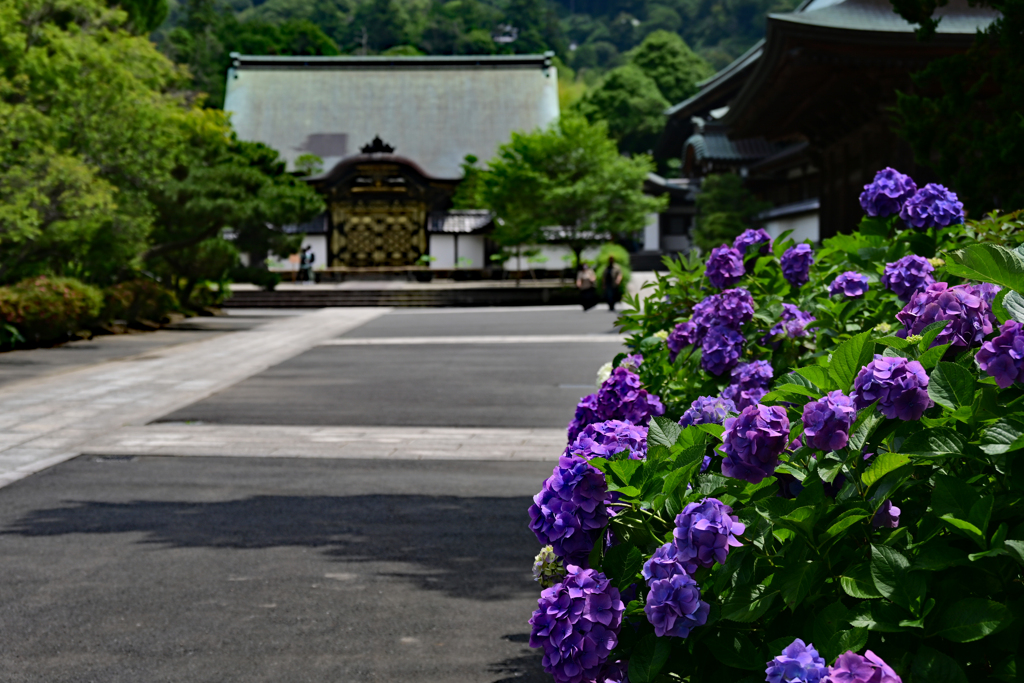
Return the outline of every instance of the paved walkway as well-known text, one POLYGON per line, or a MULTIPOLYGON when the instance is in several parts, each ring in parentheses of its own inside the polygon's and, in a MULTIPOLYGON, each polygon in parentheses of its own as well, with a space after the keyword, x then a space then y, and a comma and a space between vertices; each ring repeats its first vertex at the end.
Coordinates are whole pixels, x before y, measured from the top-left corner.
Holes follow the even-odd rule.
POLYGON ((233 332, 195 343, 179 345, 47 377, 14 383, 0 389, 0 487, 80 454, 97 438, 110 436, 123 426, 137 426, 212 394, 387 312, 387 308, 365 309, 323 309, 297 317, 273 319, 253 330, 233 332))

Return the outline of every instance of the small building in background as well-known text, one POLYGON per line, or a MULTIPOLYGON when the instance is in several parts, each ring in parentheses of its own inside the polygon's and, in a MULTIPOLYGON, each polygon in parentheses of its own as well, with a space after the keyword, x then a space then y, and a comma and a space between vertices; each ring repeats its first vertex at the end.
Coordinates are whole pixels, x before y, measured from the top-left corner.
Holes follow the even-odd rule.
POLYGON ((241 139, 262 142, 276 149, 292 170, 304 154, 322 158, 323 172, 308 179, 323 195, 328 206, 326 215, 309 224, 287 228, 305 233, 304 242, 328 268, 400 268, 423 264, 425 254, 436 264, 452 259, 454 266, 484 268, 483 235, 491 220, 477 226, 483 216, 451 210, 451 199, 463 175, 461 164, 468 154, 488 161, 514 132, 547 127, 559 117, 557 74, 550 55, 419 57, 270 57, 233 54, 227 77, 225 110, 231 113, 233 126, 241 139))
POLYGON ((861 190, 881 168, 892 166, 924 183, 934 180, 929 170, 918 166, 908 145, 894 134, 890 108, 896 104, 898 91, 913 90, 911 75, 939 58, 968 50, 978 32, 999 16, 989 8, 970 6, 966 0, 951 0, 934 13, 941 20, 933 40, 918 41, 913 26, 895 13, 889 0, 805 0, 795 11, 767 15, 766 38, 726 68, 702 83, 697 94, 667 110, 668 122, 659 147, 661 156, 682 158, 683 175, 696 183, 708 174, 727 172, 741 175, 751 191, 774 206, 758 218, 775 235, 792 228, 795 239, 819 239, 854 229, 862 214, 858 201, 861 190))

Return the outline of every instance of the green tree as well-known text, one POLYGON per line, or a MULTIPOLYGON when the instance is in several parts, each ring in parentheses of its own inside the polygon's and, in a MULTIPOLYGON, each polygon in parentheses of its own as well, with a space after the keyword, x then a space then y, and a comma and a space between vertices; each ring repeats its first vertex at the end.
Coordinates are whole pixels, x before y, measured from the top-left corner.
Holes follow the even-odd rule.
POLYGON ((481 170, 477 164, 479 158, 470 154, 465 157, 461 165, 463 172, 463 178, 452 198, 453 209, 476 209, 481 208, 483 201, 481 197, 483 188, 481 170))
POLYGON ((187 302, 197 284, 203 280, 220 281, 237 261, 237 251, 247 252, 253 265, 262 265, 269 254, 285 257, 297 250, 301 237, 285 234, 280 227, 309 220, 325 209, 321 197, 305 183, 287 172, 277 152, 263 144, 241 141, 232 133, 226 134, 226 118, 223 112, 208 110, 192 136, 186 152, 168 182, 151 189, 150 198, 157 212, 156 226, 151 236, 151 244, 142 257, 148 266, 161 274, 176 291, 181 302, 187 302))
MULTIPOLYGON (((915 92, 899 94, 896 108, 898 131, 910 144, 919 163, 931 166, 945 183, 955 188, 969 213, 978 217, 994 208, 1016 209, 1024 206, 1024 120, 1024 5, 1021 0, 988 0, 978 3, 998 10, 1002 15, 985 30, 978 33, 971 48, 964 53, 937 60, 915 76, 915 92)), ((939 22, 932 17, 933 10, 946 2, 914 0, 893 0, 893 4, 906 20, 919 25, 922 39, 929 40, 939 22)))
POLYGON ((661 93, 654 81, 650 78, 636 65, 629 64, 610 71, 595 88, 587 93, 578 103, 578 109, 592 124, 601 121, 606 122, 609 133, 617 142, 620 150, 633 153, 646 153, 654 147, 665 125, 664 111, 669 107, 669 103, 661 93))
POLYGON ((111 4, 120 8, 129 14, 126 26, 135 32, 141 34, 147 34, 160 26, 168 16, 169 9, 167 0, 115 0, 111 4))
POLYGON ((180 144, 180 128, 191 113, 173 92, 181 88, 183 75, 144 38, 122 30, 127 15, 113 12, 96 0, 59 3, 42 0, 0 0, 0 181, 0 281, 7 282, 42 273, 71 275, 102 284, 115 280, 143 248, 154 218, 145 190, 167 178, 180 144))
POLYGON ((694 243, 702 249, 709 250, 731 241, 750 225, 756 215, 770 207, 770 204, 756 199, 751 192, 744 187, 742 179, 735 174, 726 173, 711 175, 705 178, 701 190, 696 199, 697 215, 696 225, 693 234, 694 243))
POLYGON ((629 159, 620 155, 603 122, 592 124, 581 116, 568 114, 545 130, 513 134, 510 142, 502 146, 483 174, 482 202, 497 215, 495 241, 508 246, 547 242, 567 245, 574 252, 577 265, 584 248, 613 238, 626 238, 642 229, 647 215, 664 208, 665 198, 654 198, 643 194, 643 182, 654 166, 649 158, 641 155, 629 159))
POLYGON ((665 99, 672 104, 680 102, 696 93, 698 82, 712 75, 713 71, 710 65, 702 58, 693 52, 678 34, 662 30, 657 30, 648 35, 640 45, 629 54, 630 62, 638 67, 654 82, 665 99))

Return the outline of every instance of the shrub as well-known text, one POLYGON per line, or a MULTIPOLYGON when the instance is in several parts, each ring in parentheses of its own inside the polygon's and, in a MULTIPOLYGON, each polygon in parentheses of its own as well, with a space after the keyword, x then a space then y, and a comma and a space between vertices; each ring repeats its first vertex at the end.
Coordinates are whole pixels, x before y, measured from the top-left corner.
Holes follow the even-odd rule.
POLYGON ((106 288, 104 293, 103 319, 108 321, 115 320, 135 321, 140 320, 160 322, 167 318, 168 313, 179 311, 180 307, 176 297, 173 293, 154 281, 139 279, 125 282, 106 288))
MULTIPOLYGON (((971 223, 918 229, 902 222, 897 211, 863 219, 856 233, 827 239, 798 277, 785 277, 780 257, 796 245, 784 235, 764 250, 745 249, 744 273, 727 296, 714 294, 698 255, 671 262, 644 301, 634 297, 620 322, 630 333, 628 370, 622 353, 612 363, 637 375, 633 385, 664 405, 664 416, 648 417, 645 458, 629 451, 587 459, 606 479, 563 486, 560 498, 606 508, 608 525, 587 531, 594 542, 583 564, 622 593, 625 610, 612 648, 599 663, 617 671, 626 666, 631 683, 659 681, 864 681, 931 683, 1015 680, 1024 627, 1024 308, 1024 251, 1008 248, 1024 237, 1020 231, 1002 231, 1003 245, 975 241, 985 228, 971 223), (896 288, 921 287, 908 304, 882 284, 887 267, 910 254, 929 260, 937 286, 903 277, 896 288), (721 308, 741 289, 752 294, 753 315, 736 315, 721 308), (706 345, 726 333, 738 339, 739 355, 725 357, 706 345), (764 387, 745 388, 755 364, 764 387), (736 413, 729 396, 747 397, 736 413), (710 373, 702 355, 716 352, 710 373), (854 276, 868 288, 843 286, 854 276)), ((577 411, 571 429, 602 419, 588 396, 577 411)), ((531 642, 552 651, 561 635, 534 630, 531 642)), ((552 528, 571 529, 574 519, 565 516, 552 528)), ((574 546, 574 564, 586 549, 574 546)))
POLYGON ((99 289, 71 278, 40 276, 21 281, 12 286, 0 288, 0 314, 7 323, 16 327, 27 341, 44 342, 61 340, 95 322, 102 308, 103 296, 99 289))

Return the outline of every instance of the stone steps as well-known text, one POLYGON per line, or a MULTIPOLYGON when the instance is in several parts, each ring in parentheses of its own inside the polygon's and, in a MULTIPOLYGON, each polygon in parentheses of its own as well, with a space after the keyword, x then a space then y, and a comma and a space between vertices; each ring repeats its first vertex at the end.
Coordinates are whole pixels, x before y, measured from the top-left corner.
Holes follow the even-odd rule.
POLYGON ((396 307, 448 307, 558 305, 578 303, 578 294, 574 287, 507 287, 453 288, 366 289, 352 290, 324 289, 261 291, 236 291, 223 305, 229 308, 302 308, 379 306, 396 307))

